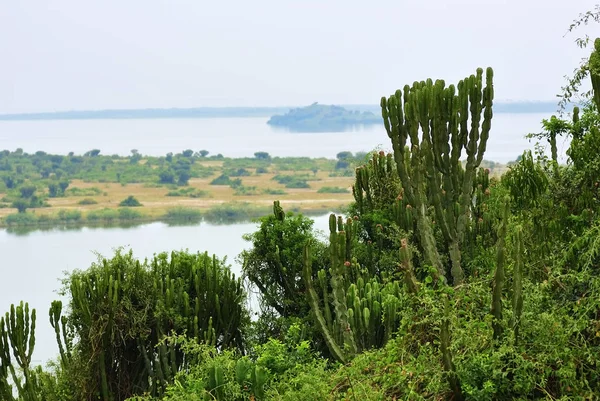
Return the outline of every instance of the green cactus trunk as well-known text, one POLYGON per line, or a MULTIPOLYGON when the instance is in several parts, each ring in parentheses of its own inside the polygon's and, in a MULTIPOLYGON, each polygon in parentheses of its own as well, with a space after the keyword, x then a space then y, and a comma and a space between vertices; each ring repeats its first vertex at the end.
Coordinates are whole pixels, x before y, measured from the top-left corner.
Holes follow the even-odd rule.
POLYGON ((515 241, 516 245, 515 254, 515 266, 513 274, 513 281, 512 316, 510 324, 514 333, 515 343, 518 343, 519 339, 519 329, 523 306, 522 282, 523 274, 523 257, 524 253, 523 230, 521 226, 518 226, 516 232, 516 236, 515 241))
POLYGON ((13 400, 12 387, 8 381, 8 372, 17 390, 18 400, 36 401, 41 399, 40 390, 36 370, 31 368, 31 359, 35 345, 36 313, 35 308, 30 311, 28 303, 21 302, 16 306, 12 304, 10 310, 4 317, 0 317, 0 395, 5 395, 7 400, 13 400), (11 353, 22 374, 22 379, 16 372, 11 353))
POLYGON ((458 379, 455 367, 450 350, 450 332, 449 327, 450 323, 448 295, 443 294, 444 317, 442 322, 440 334, 440 345, 442 356, 444 369, 446 372, 448 383, 453 394, 453 400, 462 401, 464 398, 462 394, 461 384, 458 379))
POLYGON ((463 281, 464 273, 461 264, 461 247, 471 214, 473 195, 473 182, 476 170, 483 159, 491 126, 493 90, 493 71, 488 67, 483 87, 483 70, 478 68, 477 73, 459 82, 456 88, 452 85, 446 87, 445 82, 428 80, 414 83, 412 87, 407 85, 388 98, 381 98, 382 115, 385 127, 392 144, 397 171, 409 204, 415 208, 417 229, 426 260, 435 268, 441 281, 451 280, 455 286, 463 281), (449 276, 442 263, 435 239, 429 210, 433 206, 433 215, 449 250, 451 263, 449 276), (460 158, 464 150, 467 155, 464 169, 460 158))
POLYGON ((505 275, 505 240, 508 222, 510 207, 510 197, 506 196, 504 200, 501 223, 498 232, 498 239, 496 247, 496 266, 493 285, 491 314, 492 314, 494 318, 492 324, 494 335, 494 340, 499 340, 503 333, 503 327, 502 322, 503 318, 502 307, 502 297, 505 275))

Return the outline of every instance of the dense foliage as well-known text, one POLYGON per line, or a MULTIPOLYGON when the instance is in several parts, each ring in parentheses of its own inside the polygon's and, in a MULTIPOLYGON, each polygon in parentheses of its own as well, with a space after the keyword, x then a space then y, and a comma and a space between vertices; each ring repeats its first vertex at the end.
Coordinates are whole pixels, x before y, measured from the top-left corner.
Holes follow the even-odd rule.
MULTIPOLYGON (((57 300, 50 307, 50 322, 55 329, 60 357, 47 369, 31 366, 31 356, 35 341, 36 312, 23 303, 12 307, 0 321, 0 396, 8 400, 220 400, 401 400, 596 399, 600 393, 600 249, 599 189, 600 157, 600 71, 593 66, 600 53, 598 40, 587 71, 594 89, 569 118, 554 116, 542 122, 543 132, 534 136, 550 145, 550 154, 526 152, 497 180, 481 165, 492 123, 493 93, 492 70, 479 70, 455 86, 429 80, 412 84, 382 100, 382 115, 394 152, 375 152, 355 171, 354 202, 347 217, 330 215, 328 239, 323 240, 307 217, 284 211, 279 202, 274 202, 273 213, 258 220, 259 230, 245 237, 251 247, 240 255, 245 283, 260 296, 256 320, 248 320, 242 281, 233 277, 223 262, 206 254, 164 253, 144 263, 120 252, 66 278, 64 291, 70 302, 66 311, 57 300), (560 135, 572 138, 566 165, 559 165, 555 143, 560 135)), ((341 152, 337 160, 344 162, 349 156, 341 152)))

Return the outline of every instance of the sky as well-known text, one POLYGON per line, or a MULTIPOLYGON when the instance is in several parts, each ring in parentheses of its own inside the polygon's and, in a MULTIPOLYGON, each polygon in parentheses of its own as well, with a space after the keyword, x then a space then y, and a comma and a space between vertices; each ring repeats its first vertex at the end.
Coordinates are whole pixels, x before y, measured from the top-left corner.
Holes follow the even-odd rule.
POLYGON ((0 113, 161 107, 242 106, 295 106, 318 102, 326 104, 377 104, 380 98, 416 80, 440 78, 451 84, 474 72, 477 67, 494 67, 496 101, 554 100, 565 80, 586 54, 573 43, 578 34, 600 35, 600 25, 592 25, 565 36, 568 26, 581 13, 592 9, 597 0, 232 0, 3 0, 0 9, 0 113))

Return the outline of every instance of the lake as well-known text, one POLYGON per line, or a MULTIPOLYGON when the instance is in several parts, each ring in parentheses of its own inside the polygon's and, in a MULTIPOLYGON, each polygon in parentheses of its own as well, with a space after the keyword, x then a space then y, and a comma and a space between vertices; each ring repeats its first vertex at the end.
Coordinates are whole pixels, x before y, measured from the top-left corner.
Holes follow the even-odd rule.
MULTIPOLYGON (((232 271, 239 277, 242 267, 234 260, 240 252, 250 244, 242 239, 242 234, 254 232, 258 226, 254 223, 244 223, 225 225, 202 224, 190 226, 170 226, 164 223, 151 223, 129 228, 89 228, 40 230, 21 235, 0 228, 0 244, 2 287, 0 291, 0 314, 9 311, 11 302, 16 304, 22 300, 28 302, 31 308, 37 308, 36 342, 34 356, 36 362, 46 361, 58 353, 54 332, 48 321, 48 310, 52 301, 60 298, 56 292, 61 288, 60 280, 65 273, 77 269, 86 269, 97 260, 96 252, 106 257, 110 257, 118 247, 131 248, 138 259, 150 258, 156 253, 187 249, 191 252, 206 251, 219 257, 227 257, 227 262, 232 265, 232 271)), ((314 218, 315 228, 323 231, 328 230, 328 214, 314 218)))
MULTIPOLYGON (((176 153, 186 149, 200 150, 205 149, 214 155, 220 153, 228 157, 252 157, 255 151, 265 151, 274 156, 301 156, 334 158, 339 151, 368 151, 379 147, 387 151, 392 147, 383 126, 378 125, 342 132, 320 133, 290 133, 266 124, 267 118, 214 118, 174 119, 55 120, 25 121, 0 121, 0 148, 12 150, 20 148, 29 153, 41 150, 49 153, 66 154, 71 151, 78 155, 95 148, 106 154, 128 155, 132 149, 136 149, 143 155, 161 156, 171 152, 176 153)), ((500 162, 507 162, 515 159, 524 149, 534 147, 523 136, 528 133, 540 131, 542 118, 549 118, 549 114, 531 113, 520 114, 498 113, 493 116, 492 127, 485 159, 500 162)), ((559 151, 566 151, 565 144, 559 144, 559 151)))

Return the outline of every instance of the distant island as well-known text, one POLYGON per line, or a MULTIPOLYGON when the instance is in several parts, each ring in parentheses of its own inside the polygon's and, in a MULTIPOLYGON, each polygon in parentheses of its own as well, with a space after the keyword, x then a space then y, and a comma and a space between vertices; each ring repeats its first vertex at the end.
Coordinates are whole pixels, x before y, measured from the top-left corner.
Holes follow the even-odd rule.
POLYGON ((379 124, 382 124, 382 117, 369 111, 348 110, 341 106, 327 105, 322 105, 314 102, 312 105, 306 107, 290 109, 286 114, 272 116, 266 123, 272 126, 283 127, 294 132, 320 132, 343 131, 355 126, 379 124))
MULTIPOLYGON (((295 105, 288 107, 212 107, 123 109, 89 110, 79 110, 48 112, 0 114, 0 121, 52 120, 77 120, 100 119, 151 119, 186 118, 268 118, 277 114, 288 113, 279 117, 291 116, 292 110, 303 110, 309 108, 294 109, 295 105)), ((494 102, 494 113, 556 113, 558 103, 551 101, 531 101, 529 102, 494 102)), ((365 104, 326 106, 315 104, 314 106, 346 109, 345 113, 353 113, 352 121, 357 121, 356 113, 362 116, 365 112, 373 114, 380 124, 381 108, 376 104, 365 104)), ((369 116, 369 118, 354 124, 370 124, 366 121, 374 117, 369 116)), ((294 117, 300 117, 299 113, 294 117)), ((279 124, 271 124, 275 126, 279 124)))

